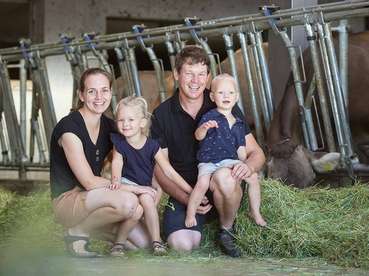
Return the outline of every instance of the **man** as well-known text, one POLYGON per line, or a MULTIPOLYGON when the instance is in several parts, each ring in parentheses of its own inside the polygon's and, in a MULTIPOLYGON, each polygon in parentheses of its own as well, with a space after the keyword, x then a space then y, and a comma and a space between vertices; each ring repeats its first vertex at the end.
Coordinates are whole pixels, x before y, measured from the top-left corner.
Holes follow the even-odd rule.
MULTIPOLYGON (((216 106, 210 99, 209 92, 206 88, 209 78, 209 68, 210 62, 206 53, 202 48, 195 46, 187 46, 176 56, 176 68, 174 76, 178 83, 178 91, 170 98, 154 110, 151 131, 152 137, 158 140, 161 146, 167 154, 170 162, 179 174, 192 186, 196 183, 198 170, 196 156, 198 144, 194 137, 194 132, 202 115, 216 106)), ((233 257, 240 257, 240 252, 234 242, 233 225, 241 200, 243 191, 240 185, 241 180, 250 176, 255 172, 261 169, 266 158, 247 126, 245 135, 247 150, 247 157, 246 162, 235 165, 232 169, 226 168, 220 169, 214 173, 211 179, 212 192, 202 200, 202 204, 197 210, 197 225, 187 229, 185 225, 186 207, 190 195, 169 180, 159 168, 155 167, 155 175, 162 188, 170 197, 164 214, 163 229, 170 247, 179 251, 190 251, 200 246, 202 227, 206 219, 206 215, 214 204, 219 216, 220 227, 219 234, 219 244, 225 253, 233 257)), ((232 112, 238 117, 244 117, 237 105, 232 112)))

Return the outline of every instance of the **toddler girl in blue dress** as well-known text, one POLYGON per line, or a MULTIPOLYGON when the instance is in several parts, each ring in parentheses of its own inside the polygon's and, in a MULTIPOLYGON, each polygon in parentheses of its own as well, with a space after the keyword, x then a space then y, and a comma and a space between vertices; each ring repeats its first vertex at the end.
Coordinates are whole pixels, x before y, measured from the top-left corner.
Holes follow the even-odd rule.
MULTIPOLYGON (((147 104, 144 98, 131 96, 123 99, 117 104, 116 121, 118 133, 112 133, 111 137, 114 147, 113 151, 112 170, 112 185, 136 194, 144 210, 144 222, 151 238, 153 253, 157 255, 161 255, 167 252, 166 248, 163 244, 160 235, 159 218, 157 208, 162 191, 156 181, 153 181, 153 173, 155 162, 159 165, 168 178, 175 182, 190 194, 192 190, 191 186, 173 169, 158 142, 148 137, 148 133, 150 120, 150 115, 147 110, 147 104)), ((123 250, 124 246, 120 249, 123 250)))

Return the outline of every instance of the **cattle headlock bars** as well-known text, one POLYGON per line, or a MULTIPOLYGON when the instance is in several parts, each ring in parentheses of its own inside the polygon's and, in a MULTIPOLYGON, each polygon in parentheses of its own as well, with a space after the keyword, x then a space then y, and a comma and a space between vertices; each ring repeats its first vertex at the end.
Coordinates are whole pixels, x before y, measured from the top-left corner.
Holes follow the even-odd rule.
MULTIPOLYGON (((81 74, 89 65, 88 58, 95 58, 102 68, 114 73, 107 61, 106 49, 114 49, 122 78, 128 85, 123 95, 135 94, 141 96, 141 87, 134 48, 139 45, 149 56, 156 73, 161 101, 167 98, 163 80, 163 68, 161 60, 156 56, 153 45, 164 42, 174 71, 174 55, 184 47, 186 41, 193 41, 203 47, 208 54, 211 62, 211 72, 213 76, 218 73, 217 54, 212 52, 207 40, 208 37, 222 35, 231 67, 231 71, 237 81, 237 89, 240 87, 234 52, 233 37, 236 36, 240 42, 251 107, 251 113, 255 123, 256 135, 259 142, 263 143, 266 130, 268 129, 275 109, 272 94, 268 68, 262 44, 262 32, 271 28, 278 32, 288 48, 297 96, 300 108, 305 144, 311 151, 318 148, 311 112, 312 96, 316 87, 323 116, 323 126, 330 152, 335 151, 335 146, 329 112, 322 82, 326 79, 338 143, 343 165, 348 168, 352 167, 353 152, 349 126, 344 107, 347 95, 346 91, 347 81, 344 72, 347 48, 340 50, 340 70, 338 67, 333 47, 329 22, 344 19, 367 16, 369 12, 369 1, 345 1, 323 5, 274 11, 269 13, 260 13, 202 21, 193 19, 185 19, 184 24, 150 29, 134 26, 132 32, 107 35, 83 35, 82 39, 76 39, 64 34, 60 36, 60 42, 33 45, 26 41, 21 42, 20 47, 0 49, 0 145, 2 152, 0 166, 17 169, 23 172, 29 167, 47 167, 46 150, 52 129, 56 123, 55 113, 44 59, 48 56, 65 55, 72 68, 74 84, 74 104, 77 97, 78 81, 81 74), (21 116, 20 126, 16 115, 8 71, 11 62, 19 62, 24 73, 23 62, 31 73, 33 86, 31 137, 31 148, 29 154, 26 153, 24 115, 21 116), (304 24, 312 56, 314 68, 314 76, 308 97, 303 99, 301 85, 302 80, 297 59, 298 54, 287 33, 285 27, 304 24), (38 163, 33 158, 34 145, 36 141, 39 154, 38 163), (320 55, 323 62, 323 69, 318 66, 316 62, 320 55), (42 125, 38 117, 40 109, 42 114, 42 125), (319 42, 320 54, 316 43, 319 42), (42 133, 40 125, 44 128, 42 133)), ((20 110, 25 110, 24 101, 25 92, 21 91, 21 104, 20 110)), ((246 96, 241 92, 240 107, 244 109, 246 96)), ((347 45, 343 38, 340 45, 347 45)), ((20 90, 26 90, 22 84, 20 90)))

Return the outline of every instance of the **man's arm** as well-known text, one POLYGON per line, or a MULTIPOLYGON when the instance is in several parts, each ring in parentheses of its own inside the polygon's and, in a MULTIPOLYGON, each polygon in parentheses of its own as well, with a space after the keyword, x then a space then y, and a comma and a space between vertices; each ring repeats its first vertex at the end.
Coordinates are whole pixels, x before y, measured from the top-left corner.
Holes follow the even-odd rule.
POLYGON ((250 133, 245 136, 246 144, 246 160, 241 160, 245 163, 238 164, 233 167, 232 172, 232 176, 240 180, 244 179, 252 175, 252 174, 261 170, 265 162, 265 156, 263 151, 251 133, 250 133))
MULTIPOLYGON (((181 203, 187 205, 189 198, 189 194, 187 193, 180 187, 166 176, 160 166, 156 164, 154 168, 154 174, 156 179, 165 193, 166 193, 181 203)), ((162 149, 166 156, 167 158, 168 154, 168 150, 166 149, 162 149)))
POLYGON ((189 198, 189 194, 188 194, 167 177, 165 175, 160 166, 156 165, 155 164, 154 170, 154 174, 163 191, 181 203, 185 205, 187 205, 189 198))
POLYGON ((258 172, 263 168, 265 161, 265 157, 264 153, 262 149, 259 145, 254 137, 250 132, 249 134, 245 136, 246 142, 246 155, 247 155, 245 164, 246 163, 250 169, 251 168, 252 168, 254 172, 258 172))

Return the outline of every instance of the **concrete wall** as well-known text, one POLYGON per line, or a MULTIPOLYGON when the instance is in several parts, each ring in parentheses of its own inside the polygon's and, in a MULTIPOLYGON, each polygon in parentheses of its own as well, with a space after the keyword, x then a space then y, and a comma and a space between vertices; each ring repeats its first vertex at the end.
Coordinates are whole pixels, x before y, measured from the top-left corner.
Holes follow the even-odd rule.
POLYGON ((186 17, 190 17, 197 16, 203 19, 207 19, 244 14, 257 11, 258 6, 269 3, 271 1, 264 1, 216 0, 210 1, 198 0, 182 1, 160 0, 138 0, 134 1, 128 0, 108 0, 104 1, 90 0, 81 0, 77 1, 73 0, 50 0, 45 2, 45 41, 53 41, 58 39, 58 33, 63 32, 68 32, 79 35, 83 32, 96 31, 96 32, 105 33, 106 29, 105 25, 107 17, 138 18, 160 20, 180 20, 186 17))
MULTIPOLYGON (((135 19, 139 18, 157 20, 181 20, 186 17, 191 17, 196 16, 203 19, 215 18, 238 15, 257 12, 258 6, 267 4, 271 1, 260 1, 220 0, 206 1, 202 0, 176 1, 175 5, 172 0, 138 0, 134 1, 126 0, 108 0, 104 1, 90 0, 32 0, 40 5, 44 5, 45 14, 43 19, 44 23, 44 42, 53 42, 59 39, 58 35, 63 32, 72 34, 77 37, 80 37, 81 33, 94 31, 103 34, 106 32, 106 18, 110 17, 131 18, 135 19)), ((67 104, 60 104, 56 105, 57 118, 59 119, 68 112, 72 98, 72 79, 69 66, 63 56, 47 58, 47 63, 51 88, 53 93, 53 101, 59 103, 63 102, 67 104)))

